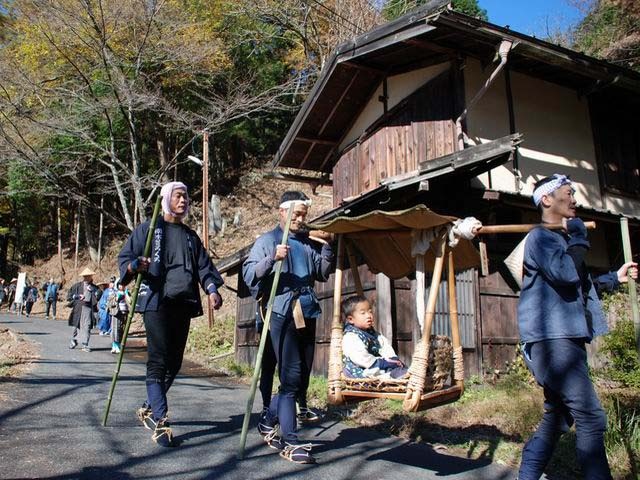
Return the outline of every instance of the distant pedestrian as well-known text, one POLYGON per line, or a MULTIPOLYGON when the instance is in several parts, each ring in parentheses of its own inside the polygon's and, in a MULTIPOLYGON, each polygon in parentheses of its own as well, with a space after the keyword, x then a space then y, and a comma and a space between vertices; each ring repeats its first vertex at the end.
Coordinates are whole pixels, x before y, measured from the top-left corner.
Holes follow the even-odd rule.
POLYGON ((124 324, 128 315, 130 306, 130 299, 128 290, 118 281, 116 284, 116 289, 111 293, 107 302, 107 307, 111 317, 111 330, 112 346, 111 353, 116 354, 120 353, 123 330, 124 324))
POLYGON ((38 298, 38 291, 37 284, 35 281, 32 285, 25 287, 25 291, 24 296, 25 298, 24 303, 27 317, 30 317, 33 306, 38 298))
POLYGON ((68 292, 67 299, 72 310, 68 321, 69 325, 74 327, 69 346, 70 349, 74 349, 78 344, 78 335, 82 346, 82 351, 87 352, 91 351, 89 344, 91 329, 95 322, 95 315, 97 311, 98 297, 98 288, 93 282, 93 276, 96 273, 86 267, 79 275, 84 279, 72 286, 68 292))
POLYGON ((98 305, 98 323, 99 335, 104 336, 110 335, 111 331, 111 315, 108 310, 107 306, 107 302, 111 294, 115 293, 114 286, 115 277, 112 277, 109 282, 103 282, 97 285, 103 288, 98 305))
POLYGON ((1 309, 5 299, 7 296, 7 287, 5 284, 5 280, 4 278, 0 278, 0 309, 1 309))
POLYGON ((58 298, 59 285, 51 278, 48 283, 44 298, 45 302, 45 319, 49 319, 49 315, 52 308, 53 320, 56 320, 56 306, 58 298))
POLYGON ((15 307, 14 303, 15 297, 16 292, 17 280, 16 278, 13 278, 10 282, 9 286, 7 288, 7 303, 8 307, 7 307, 9 312, 14 311, 15 311, 15 307))

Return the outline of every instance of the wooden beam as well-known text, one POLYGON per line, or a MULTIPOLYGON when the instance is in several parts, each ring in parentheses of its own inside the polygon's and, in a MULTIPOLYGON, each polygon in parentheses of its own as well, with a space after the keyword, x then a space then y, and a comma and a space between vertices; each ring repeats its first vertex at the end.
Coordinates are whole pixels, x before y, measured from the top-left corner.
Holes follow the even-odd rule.
POLYGON ((454 57, 460 54, 458 50, 442 46, 427 40, 420 38, 413 38, 404 41, 407 43, 413 45, 436 52, 441 53, 445 53, 454 57))
POLYGON ((322 145, 336 146, 338 143, 337 141, 333 140, 301 136, 296 136, 295 139, 296 140, 308 143, 314 143, 322 145))
POLYGON ((317 176, 309 176, 276 172, 271 172, 265 175, 265 177, 270 179, 300 183, 307 183, 313 185, 332 185, 333 183, 328 175, 317 176))
POLYGON ((514 134, 506 136, 490 142, 478 145, 432 160, 425 160, 419 161, 419 168, 421 173, 449 164, 453 164, 460 166, 475 162, 482 159, 486 159, 511 151, 522 142, 522 134, 514 134))
POLYGON ((386 70, 381 69, 360 63, 353 60, 347 60, 341 61, 339 63, 356 69, 365 71, 379 75, 385 76, 387 74, 386 70))

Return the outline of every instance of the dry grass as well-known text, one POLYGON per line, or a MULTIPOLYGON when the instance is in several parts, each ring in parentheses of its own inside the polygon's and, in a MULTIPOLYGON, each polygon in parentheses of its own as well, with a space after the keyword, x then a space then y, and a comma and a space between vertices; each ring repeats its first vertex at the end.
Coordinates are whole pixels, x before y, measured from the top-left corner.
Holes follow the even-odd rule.
POLYGON ((20 335, 3 327, 0 331, 0 379, 7 377, 16 377, 24 373, 30 369, 33 361, 38 358, 38 348, 35 344, 26 340, 20 335))
MULTIPOLYGON (((402 402, 387 400, 375 400, 359 403, 349 412, 348 421, 361 427, 370 428, 413 441, 430 443, 436 450, 445 450, 452 454, 472 459, 483 459, 517 468, 519 464, 524 443, 534 431, 542 415, 542 390, 535 385, 514 376, 508 376, 493 384, 470 385, 458 402, 415 414, 402 412, 402 402)), ((609 418, 609 431, 607 435, 607 454, 616 480, 629 480, 637 478, 631 463, 632 459, 638 460, 640 452, 640 422, 637 410, 640 405, 640 392, 632 389, 614 390, 609 389, 598 391, 609 418), (616 413, 612 406, 615 398, 621 405, 616 413)), ((579 478, 575 453, 575 434, 573 431, 561 438, 547 472, 557 478, 579 478)))

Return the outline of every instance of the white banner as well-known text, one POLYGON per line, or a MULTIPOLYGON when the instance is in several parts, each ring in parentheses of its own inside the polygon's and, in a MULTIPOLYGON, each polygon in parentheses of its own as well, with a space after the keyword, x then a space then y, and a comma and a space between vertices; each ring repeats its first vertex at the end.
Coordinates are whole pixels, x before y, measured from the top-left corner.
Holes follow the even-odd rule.
POLYGON ((20 272, 22 273, 18 273, 18 277, 15 296, 14 302, 19 304, 24 302, 23 301, 23 294, 26 283, 26 272, 20 272))

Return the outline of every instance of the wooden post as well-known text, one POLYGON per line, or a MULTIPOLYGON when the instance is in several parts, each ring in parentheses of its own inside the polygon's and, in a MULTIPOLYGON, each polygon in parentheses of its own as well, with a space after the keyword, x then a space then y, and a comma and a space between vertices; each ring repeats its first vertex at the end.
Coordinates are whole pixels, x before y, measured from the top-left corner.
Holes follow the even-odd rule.
MULTIPOLYGON (((639 358, 640 356, 640 312, 638 306, 638 302, 636 286, 636 281, 629 276, 628 283, 629 296, 631 305, 631 311, 635 329, 636 343, 636 347, 639 358)), ((628 224, 628 219, 625 217, 621 217, 620 221, 621 227, 621 233, 625 263, 633 261, 628 224)))
POLYGON ((352 246, 350 242, 345 242, 350 267, 354 281, 356 292, 359 296, 364 296, 364 292, 363 287, 359 273, 357 263, 356 257, 352 246))
POLYGON ((434 245, 434 249, 436 256, 429 293, 425 314, 425 318, 422 337, 422 341, 425 345, 429 345, 432 325, 435 315, 435 310, 437 301, 438 293, 444 267, 444 262, 446 242, 445 236, 441 236, 437 241, 438 243, 434 245))
POLYGON ((74 268, 77 274, 78 264, 79 243, 80 231, 80 218, 81 206, 81 202, 78 203, 78 208, 76 212, 76 230, 75 247, 74 268))
POLYGON ((104 195, 101 196, 100 205, 99 230, 98 247, 98 271, 100 271, 101 265, 102 241, 103 234, 104 214, 104 195))
MULTIPOLYGON (((209 209, 208 188, 209 180, 208 176, 209 164, 209 138, 207 130, 203 131, 203 148, 202 171, 203 186, 202 211, 202 240, 205 251, 209 256, 209 209)), ((213 311, 207 300, 206 306, 207 316, 208 327, 213 329, 214 317, 213 311)))
POLYGON ((61 222, 61 218, 60 199, 57 202, 57 233, 58 253, 60 268, 60 282, 64 283, 64 277, 65 273, 63 264, 62 247, 62 239, 61 222))
POLYGON ((420 404, 426 381, 426 374, 428 367, 431 331, 433 320, 435 316, 435 309, 444 266, 444 260, 447 234, 446 231, 431 245, 436 255, 429 295, 425 311, 425 318, 421 342, 417 343, 409 371, 409 378, 403 404, 403 411, 418 411, 420 404))
MULTIPOLYGON (((450 249, 448 253, 448 286, 449 308, 449 314, 451 327, 452 345, 454 349, 454 370, 456 366, 455 361, 455 351, 461 347, 461 343, 459 327, 459 321, 457 303, 456 281, 455 274, 455 268, 453 250, 450 249)), ((454 378, 456 385, 463 386, 463 378, 454 378)))
POLYGON ((336 270, 334 276, 333 313, 331 329, 331 334, 328 371, 328 403, 335 405, 343 404, 343 399, 340 380, 343 368, 342 357, 342 348, 343 328, 340 309, 342 288, 343 274, 344 252, 345 248, 343 235, 338 235, 338 241, 336 265, 336 270))

